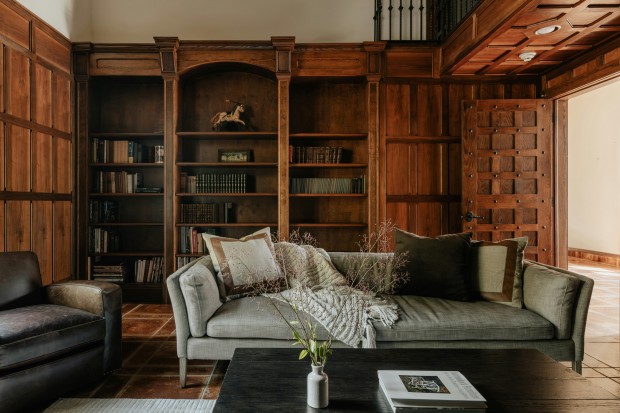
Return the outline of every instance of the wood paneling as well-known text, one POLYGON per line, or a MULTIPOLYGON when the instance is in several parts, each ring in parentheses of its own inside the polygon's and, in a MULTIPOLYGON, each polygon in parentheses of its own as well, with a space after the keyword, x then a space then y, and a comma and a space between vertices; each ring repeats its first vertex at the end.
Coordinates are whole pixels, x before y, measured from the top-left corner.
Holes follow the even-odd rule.
POLYGON ((95 76, 98 75, 151 75, 156 76, 161 74, 160 60, 158 51, 151 53, 92 53, 90 56, 90 74, 95 76))
POLYGON ((6 251, 27 251, 31 249, 31 223, 30 219, 31 215, 30 201, 6 201, 6 230, 5 234, 6 242, 6 251))
POLYGON ((6 108, 7 113, 25 120, 30 120, 30 61, 27 56, 10 48, 6 48, 6 62, 5 71, 6 75, 7 89, 5 98, 7 107, 6 108))
POLYGON ((4 59, 5 49, 4 45, 0 42, 0 113, 3 113, 5 109, 4 107, 5 105, 4 101, 5 83, 4 79, 5 69, 5 64, 4 59))
POLYGON ((23 16, 14 9, 10 8, 7 4, 0 3, 0 27, 2 27, 0 34, 10 40, 16 43, 27 50, 30 46, 29 42, 30 32, 30 21, 23 16))
POLYGON ((53 278, 53 230, 52 201, 32 201, 32 217, 31 240, 32 250, 36 253, 39 259, 39 264, 42 277, 42 281, 44 285, 52 284, 53 278))
POLYGON ((36 64, 35 73, 35 92, 34 121, 48 127, 52 127, 52 71, 48 68, 39 64, 36 64))
POLYGON ((0 201, 0 252, 2 252, 6 251, 5 246, 5 236, 6 232, 5 223, 5 203, 4 201, 0 201))
POLYGON ((36 47, 36 52, 37 56, 46 60, 57 67, 62 69, 66 72, 70 72, 71 52, 70 45, 66 40, 64 41, 60 40, 60 35, 53 36, 42 29, 38 27, 34 27, 34 39, 36 47))
POLYGON ((31 149, 30 130, 14 125, 8 125, 6 140, 6 157, 5 161, 6 169, 6 188, 8 191, 27 192, 31 190, 30 184, 31 174, 31 158, 30 160, 31 149))
POLYGON ((60 75, 56 75, 54 81, 55 91, 53 101, 53 112, 54 116, 53 123, 55 129, 65 132, 71 132, 71 84, 70 79, 60 75))
POLYGON ((292 76, 311 76, 360 76, 366 73, 366 54, 363 50, 355 51, 344 51, 332 47, 332 50, 306 50, 293 52, 292 59, 292 76))
POLYGON ((71 172, 72 168, 71 141, 62 138, 54 137, 53 140, 53 157, 54 161, 53 170, 53 192, 60 194, 68 194, 72 192, 72 174, 71 172))
POLYGON ((58 201, 54 202, 53 215, 53 268, 54 270, 53 281, 58 282, 71 276, 71 269, 72 251, 71 236, 73 229, 73 223, 71 215, 71 202, 62 202, 58 201))
POLYGON ((32 192, 52 192, 52 180, 53 172, 52 163, 53 159, 52 150, 52 136, 34 132, 32 138, 32 192))
POLYGON ((5 144, 6 140, 5 135, 5 124, 2 122, 0 122, 0 147, 2 154, 0 157, 0 191, 5 191, 5 158, 4 154, 6 153, 6 148, 5 144))
POLYGON ((407 50, 400 50, 397 48, 387 50, 385 54, 385 76, 392 78, 431 78, 436 77, 439 75, 437 62, 439 58, 439 48, 431 48, 424 50, 418 46, 407 50))

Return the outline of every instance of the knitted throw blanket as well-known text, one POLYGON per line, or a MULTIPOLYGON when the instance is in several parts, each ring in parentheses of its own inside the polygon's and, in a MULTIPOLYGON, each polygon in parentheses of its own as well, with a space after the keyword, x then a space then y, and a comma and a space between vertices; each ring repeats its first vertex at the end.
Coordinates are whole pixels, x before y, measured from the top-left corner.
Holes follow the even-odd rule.
POLYGON ((398 320, 397 306, 387 302, 374 294, 365 292, 349 287, 344 276, 337 271, 328 257, 312 246, 282 242, 275 244, 278 261, 289 282, 289 290, 264 295, 296 307, 310 315, 318 322, 335 338, 353 347, 376 348, 376 334, 372 321, 377 320, 390 327, 398 320))

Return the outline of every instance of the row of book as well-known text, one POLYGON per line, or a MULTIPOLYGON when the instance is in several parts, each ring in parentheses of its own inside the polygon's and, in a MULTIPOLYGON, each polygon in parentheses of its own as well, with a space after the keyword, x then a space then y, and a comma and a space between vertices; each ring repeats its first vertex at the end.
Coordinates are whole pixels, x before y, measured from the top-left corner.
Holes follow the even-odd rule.
POLYGON ((197 257, 177 257, 177 265, 176 267, 177 269, 182 267, 199 258, 197 257))
POLYGON ((139 283, 160 283, 163 278, 163 257, 152 257, 154 258, 142 259, 135 260, 134 267, 135 281, 139 283))
POLYGON ((132 173, 124 171, 99 171, 94 174, 94 192, 99 193, 136 193, 138 188, 142 186, 143 178, 142 173, 138 172, 132 173))
POLYGON ((148 147, 138 142, 125 140, 111 140, 96 138, 92 138, 91 157, 93 163, 151 163, 155 161, 155 152, 161 145, 155 147, 149 146, 148 147))
POLYGON ((358 178, 290 178, 290 187, 289 189, 291 194, 362 194, 366 193, 366 179, 364 175, 358 178))
POLYGON ((343 162, 343 157, 344 149, 341 147, 335 147, 333 146, 329 147, 291 146, 289 148, 289 163, 318 163, 331 164, 343 162))
POLYGON ((98 264, 92 266, 92 271, 91 276, 93 280, 101 281, 114 282, 125 282, 129 272, 128 266, 124 262, 122 263, 110 265, 98 264))
POLYGON ((187 193, 246 193, 248 185, 248 178, 247 174, 243 173, 217 174, 213 173, 205 174, 189 175, 186 173, 180 173, 180 191, 187 193))
POLYGON ((89 228, 89 251, 92 253, 106 253, 115 252, 120 250, 120 237, 116 232, 101 228, 89 228))
POLYGON ((182 204, 181 205, 180 217, 181 223, 232 223, 234 218, 233 215, 234 207, 233 203, 228 202, 224 203, 182 204))
POLYGON ((106 223, 117 222, 118 218, 118 204, 116 201, 108 200, 90 200, 89 207, 89 222, 94 223, 106 223))
POLYGON ((179 227, 179 253, 192 253, 190 254, 199 253, 205 253, 207 249, 202 236, 202 233, 216 234, 216 229, 212 228, 203 228, 199 231, 197 227, 179 227))

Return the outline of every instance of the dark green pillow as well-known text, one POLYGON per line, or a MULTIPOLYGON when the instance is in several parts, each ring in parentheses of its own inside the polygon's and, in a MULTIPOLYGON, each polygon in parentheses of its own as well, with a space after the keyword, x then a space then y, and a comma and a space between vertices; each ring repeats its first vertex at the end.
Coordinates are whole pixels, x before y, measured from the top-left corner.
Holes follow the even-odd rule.
POLYGON ((402 253, 407 253, 407 263, 404 268, 409 274, 408 281, 402 285, 398 292, 399 294, 435 297, 461 301, 466 301, 471 299, 468 282, 468 262, 472 233, 447 234, 432 238, 419 236, 396 228, 394 234, 397 254, 402 253))

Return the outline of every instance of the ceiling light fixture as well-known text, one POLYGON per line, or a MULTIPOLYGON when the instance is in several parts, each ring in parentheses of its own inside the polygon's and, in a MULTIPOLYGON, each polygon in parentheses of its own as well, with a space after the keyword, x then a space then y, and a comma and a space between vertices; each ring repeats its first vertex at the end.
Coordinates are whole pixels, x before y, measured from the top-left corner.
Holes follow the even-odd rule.
POLYGON ((550 25, 552 26, 547 26, 537 29, 535 32, 536 35, 544 35, 552 33, 562 28, 561 27, 560 25, 550 25))
POLYGON ((524 52, 519 55, 519 58, 525 62, 529 62, 530 61, 535 57, 537 53, 535 52, 524 52))

